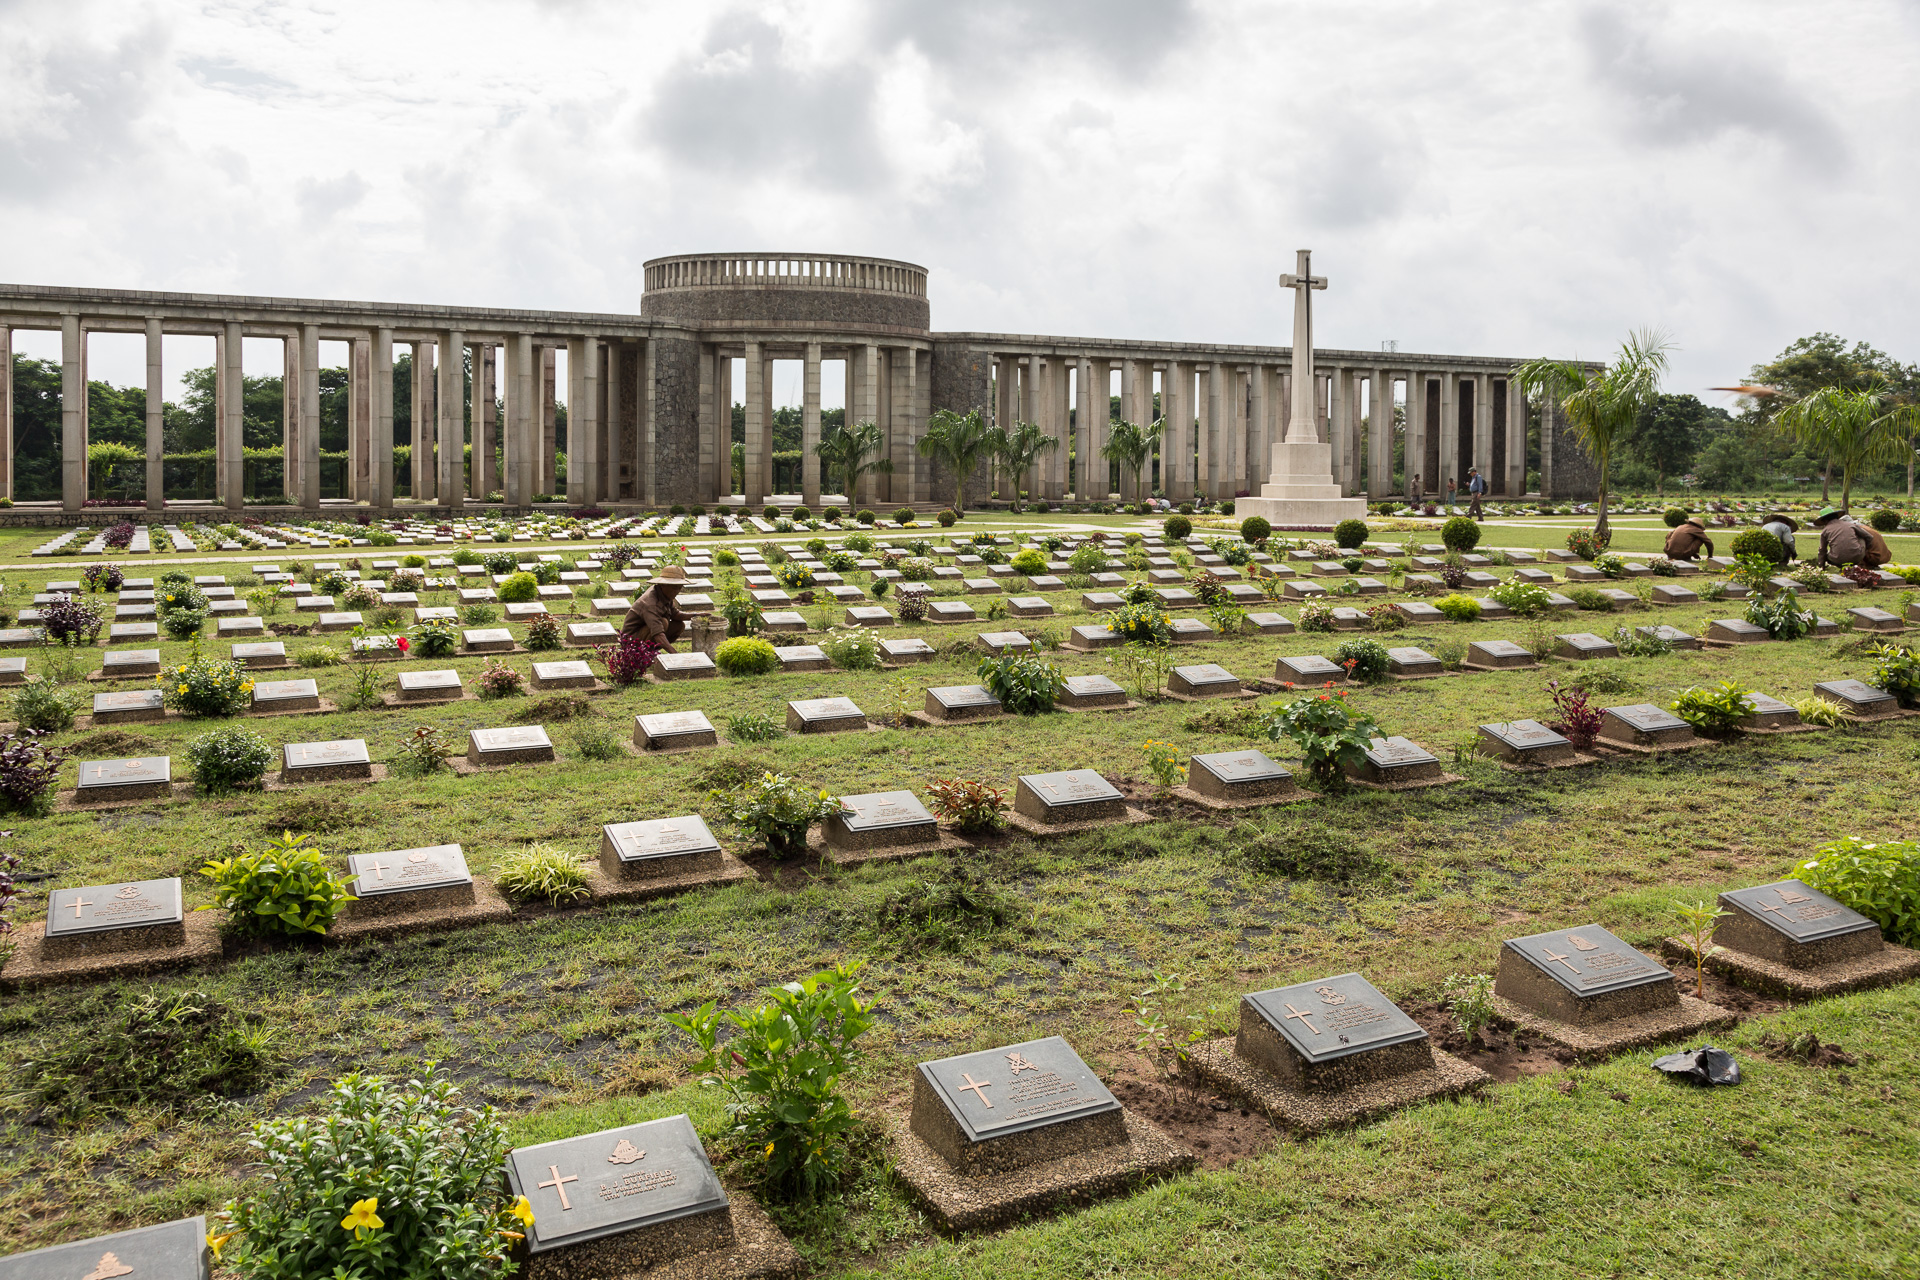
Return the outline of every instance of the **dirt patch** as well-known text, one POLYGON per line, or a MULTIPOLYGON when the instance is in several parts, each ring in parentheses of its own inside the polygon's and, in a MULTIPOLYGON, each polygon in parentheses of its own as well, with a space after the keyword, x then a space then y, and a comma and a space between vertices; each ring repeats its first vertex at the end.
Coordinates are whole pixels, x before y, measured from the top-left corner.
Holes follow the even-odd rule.
MULTIPOLYGON (((1765 1015, 1793 1006, 1791 1001, 1757 993, 1731 983, 1709 971, 1705 976, 1705 991, 1696 997, 1737 1014, 1742 1020, 1765 1015)), ((1692 996, 1697 995, 1695 969, 1685 962, 1668 962, 1667 966, 1676 976, 1681 994, 1692 996)), ((1655 954, 1650 948, 1648 954, 1655 954)))
POLYGON ((82 758, 122 758, 135 757, 161 749, 160 744, 152 739, 114 729, 103 729, 76 740, 70 746, 71 751, 82 758))
POLYGON ((1187 1077, 1164 1081, 1147 1066, 1129 1066, 1116 1073, 1107 1086, 1123 1105, 1157 1125, 1177 1141, 1195 1151, 1205 1169, 1220 1169, 1270 1150, 1280 1139, 1277 1131, 1264 1115, 1226 1098, 1187 1077))
POLYGON ((596 707, 586 695, 575 694, 550 697, 531 704, 526 713, 529 721, 542 723, 595 716, 596 707))
POLYGON ((1758 1039, 1757 1046, 1766 1056, 1775 1060, 1797 1062, 1808 1067, 1848 1067, 1857 1065, 1857 1059, 1836 1044, 1821 1042, 1814 1032, 1806 1032, 1790 1037, 1782 1037, 1769 1030, 1758 1039))
POLYGON ((284 801, 270 812, 262 816, 260 826, 270 834, 278 834, 284 831, 322 833, 330 833, 370 824, 374 820, 365 809, 334 797, 321 798, 305 796, 284 801))
POLYGON ((1432 1037, 1434 1046, 1488 1073, 1499 1083, 1510 1083, 1524 1076, 1554 1072, 1574 1063, 1577 1057, 1572 1051, 1530 1038, 1509 1020, 1497 1018, 1470 1038, 1460 1033, 1450 1013, 1435 1001, 1403 1003, 1402 1009, 1432 1037))

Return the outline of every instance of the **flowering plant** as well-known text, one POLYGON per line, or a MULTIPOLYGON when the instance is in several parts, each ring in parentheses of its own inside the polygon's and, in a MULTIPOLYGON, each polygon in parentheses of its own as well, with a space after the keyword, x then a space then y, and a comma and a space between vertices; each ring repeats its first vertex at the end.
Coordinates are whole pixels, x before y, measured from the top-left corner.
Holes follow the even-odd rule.
POLYGON ((1581 689, 1561 687, 1558 681, 1551 681, 1548 686, 1558 717, 1547 726, 1566 738, 1576 749, 1584 750, 1592 746, 1601 726, 1603 718, 1601 711, 1589 705, 1587 692, 1581 689))
POLYGON ((1374 738, 1384 735, 1375 719, 1350 707, 1347 693, 1328 684, 1325 692, 1303 696, 1263 716, 1260 722, 1270 741, 1290 740, 1301 748, 1306 766, 1317 781, 1328 787, 1343 786, 1342 765, 1359 765, 1374 738))
POLYGON ((119 567, 110 563, 89 565, 82 573, 90 591, 118 592, 124 583, 125 575, 119 567))
POLYGON ((628 686, 639 680, 650 667, 659 652, 659 647, 641 635, 622 633, 615 644, 600 646, 595 650, 596 654, 606 665, 610 682, 620 686, 628 686))
POLYGON ((248 706, 254 685, 243 669, 231 660, 210 658, 201 654, 196 634, 187 662, 163 669, 155 682, 162 691, 165 705, 191 716, 228 717, 239 714, 248 706))
POLYGON ((1148 769, 1155 779, 1156 785, 1163 794, 1184 782, 1188 774, 1188 767, 1181 762, 1181 752, 1171 744, 1155 740, 1149 740, 1142 745, 1148 769))

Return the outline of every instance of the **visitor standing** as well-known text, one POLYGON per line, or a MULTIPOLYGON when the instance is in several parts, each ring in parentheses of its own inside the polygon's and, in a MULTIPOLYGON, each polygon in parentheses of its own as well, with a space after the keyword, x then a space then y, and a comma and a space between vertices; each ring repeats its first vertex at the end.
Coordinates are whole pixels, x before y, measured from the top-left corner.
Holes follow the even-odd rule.
POLYGON ((1469 515, 1477 521, 1483 519, 1482 500, 1487 488, 1485 481, 1476 468, 1470 468, 1469 475, 1468 489, 1470 496, 1469 515))
POLYGON ((1444 502, 1448 515, 1452 516, 1453 512, 1457 489, 1456 480, 1450 476, 1445 480, 1444 491, 1444 502))

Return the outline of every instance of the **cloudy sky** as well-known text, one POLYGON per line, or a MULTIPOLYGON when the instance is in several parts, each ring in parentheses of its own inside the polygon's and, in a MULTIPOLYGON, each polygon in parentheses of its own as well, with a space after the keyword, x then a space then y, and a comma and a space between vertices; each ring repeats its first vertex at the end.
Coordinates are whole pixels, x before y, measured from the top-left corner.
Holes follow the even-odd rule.
MULTIPOLYGON (((1920 362, 1914 306, 1918 5, 1891 0, 1836 3, 1262 3, 1251 0, 768 0, 175 3, 0 0, 0 279, 18 282, 616 311, 639 309, 642 261, 666 253, 762 249, 870 253, 928 265, 935 328, 1284 344, 1291 313, 1273 278, 1306 246, 1333 285, 1317 307, 1322 346, 1481 354, 1604 357, 1630 327, 1662 326, 1678 345, 1672 388, 1707 393, 1811 330, 1832 330, 1920 362)), ((137 343, 95 339, 94 376, 139 381, 137 343)), ((208 359, 190 342, 168 351, 169 371, 208 359)), ((249 347, 249 372, 273 372, 278 354, 249 347)), ((20 348, 43 355, 58 344, 21 334, 20 348)))

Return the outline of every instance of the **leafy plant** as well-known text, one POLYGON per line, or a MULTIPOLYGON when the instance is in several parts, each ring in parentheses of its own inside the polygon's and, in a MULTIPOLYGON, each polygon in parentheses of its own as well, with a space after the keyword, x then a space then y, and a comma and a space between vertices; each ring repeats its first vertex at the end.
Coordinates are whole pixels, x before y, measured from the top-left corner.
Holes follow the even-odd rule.
POLYGON ((559 649, 564 645, 559 621, 550 614, 542 613, 533 616, 527 621, 524 645, 530 652, 550 652, 559 649))
POLYGON ((807 827, 842 810, 840 799, 824 789, 816 791, 790 776, 768 772, 731 794, 716 790, 709 793, 722 806, 725 816, 739 829, 762 840, 771 856, 778 859, 804 852, 807 827))
POLYGON ((1907 947, 1920 946, 1920 842, 1909 840, 1869 842, 1850 836, 1817 846, 1814 858, 1800 862, 1793 870, 1794 877, 1874 921, 1883 931, 1888 942, 1907 947))
POLYGON ((622 758, 625 754, 622 738, 609 720, 592 715, 575 717, 567 733, 574 753, 583 759, 603 762, 622 758))
POLYGON ((345 704, 348 710, 368 709, 382 705, 385 681, 377 668, 362 664, 353 671, 354 681, 346 696, 345 704))
POLYGON ((842 670, 855 671, 879 670, 883 664, 880 638, 873 629, 854 626, 841 626, 829 631, 820 646, 834 665, 842 670))
POLYGON ((273 763, 275 756, 274 747, 261 735, 236 725, 213 730, 189 742, 187 752, 197 791, 203 795, 213 795, 256 786, 273 763))
POLYGON ((1125 644, 1115 656, 1113 660, 1135 686, 1136 692, 1142 700, 1158 696, 1174 663, 1171 647, 1135 641, 1125 644))
POLYGON ((575 855, 546 843, 535 842, 505 856, 497 863, 493 874, 496 885, 509 896, 523 900, 542 900, 555 907, 584 900, 591 896, 587 865, 575 855))
POLYGON ((210 658, 201 654, 196 635, 187 661, 163 670, 156 682, 162 691, 165 705, 190 716, 222 718, 241 714, 249 705, 254 683, 244 670, 231 660, 210 658))
POLYGON ((509 1250, 533 1219, 524 1197, 509 1201, 500 1169, 507 1150, 504 1131, 491 1108, 458 1106, 458 1090, 429 1067, 402 1087, 354 1074, 335 1082, 320 1118, 278 1118, 255 1125, 251 1141, 269 1175, 226 1205, 209 1237, 219 1255, 246 1280, 426 1280, 488 1280, 510 1272, 509 1250))
POLYGON ((398 742, 399 760, 403 771, 414 776, 423 776, 437 771, 445 766, 447 761, 459 752, 456 743, 444 730, 432 725, 420 725, 404 734, 398 742))
POLYGON ((1006 791, 981 780, 949 778, 935 780, 926 788, 934 815, 959 831, 983 831, 996 829, 1002 825, 1006 791))
POLYGON ((410 631, 413 655, 424 658, 445 657, 455 653, 460 639, 459 629, 453 622, 441 620, 429 620, 416 623, 410 631))
POLYGON ((1506 579, 1489 590, 1489 597, 1506 608, 1516 616, 1530 617, 1546 613, 1551 607, 1551 593, 1545 588, 1535 583, 1514 579, 1506 579))
POLYGON ((1185 975, 1154 970, 1151 975, 1153 986, 1135 994, 1133 1006, 1127 1010, 1141 1030, 1135 1046, 1150 1058, 1165 1078, 1176 1075, 1186 1064, 1190 1047, 1206 1037, 1205 1015, 1197 1010, 1175 1015, 1172 1008, 1187 994, 1189 978, 1185 975))
POLYGON ((1060 668, 1048 659, 1032 653, 1010 653, 980 658, 975 671, 985 687, 999 700, 1006 711, 1021 715, 1034 715, 1051 709, 1065 687, 1065 678, 1060 668))
POLYGON ((1183 541, 1192 533, 1192 522, 1187 516, 1176 514, 1167 517, 1162 524, 1163 532, 1167 540, 1176 542, 1183 541))
POLYGON ((719 645, 714 655, 715 664, 723 674, 730 676, 754 676, 764 674, 777 668, 779 664, 775 648, 770 642, 759 638, 743 636, 725 641, 719 645))
POLYGON ((244 851, 230 858, 210 860, 201 870, 215 882, 216 905, 229 912, 228 927, 244 936, 289 937, 324 934, 352 896, 348 891, 351 878, 334 873, 317 847, 306 843, 310 836, 288 832, 262 849, 244 851))
POLYGON ((746 591, 736 586, 728 586, 724 592, 718 613, 728 624, 728 635, 732 637, 745 637, 757 634, 764 625, 764 612, 758 600, 746 591))
POLYGON ((900 622, 915 622, 924 620, 928 613, 929 603, 927 594, 923 591, 909 591, 903 589, 896 597, 896 612, 900 622))
POLYGON ((1471 1039, 1494 1020, 1496 1013, 1493 1003, 1493 977, 1486 974, 1451 974, 1442 983, 1442 1002, 1450 1012, 1460 1033, 1471 1039))
POLYGON ((1613 608, 1612 600, 1601 593, 1600 589, 1586 584, 1575 584, 1568 587, 1565 594, 1583 611, 1600 612, 1611 612, 1613 608))
POLYGON ((1125 642, 1164 646, 1172 643, 1171 618, 1165 607, 1156 601, 1132 601, 1105 614, 1105 625, 1125 642))
POLYGON ((1756 705, 1747 687, 1733 680, 1725 680, 1712 690, 1692 687, 1679 694, 1670 707, 1673 713, 1700 732, 1714 737, 1723 736, 1737 728, 1742 720, 1756 711, 1756 705))
POLYGON ((1815 624, 1816 616, 1813 612, 1800 610, 1796 593, 1791 589, 1783 589, 1770 601, 1758 595, 1749 598, 1745 616, 1748 623, 1765 628, 1775 640, 1796 640, 1809 633, 1815 624))
POLYGON ((318 644, 301 649, 296 656, 296 663, 303 668, 314 669, 341 665, 345 660, 344 655, 336 647, 326 644, 318 644))
POLYGON ((1867 682, 1894 695, 1903 706, 1911 707, 1920 701, 1920 656, 1912 650, 1883 641, 1875 644, 1869 653, 1877 662, 1867 682))
POLYGON ((104 612, 96 605, 81 597, 57 597, 41 608, 40 625, 49 643, 94 645, 104 622, 104 612))
POLYGON ((1591 747, 1602 725, 1603 712, 1589 704, 1587 692, 1583 689, 1564 687, 1557 681, 1550 681, 1547 686, 1555 708, 1556 718, 1547 726, 1564 737, 1578 750, 1585 750, 1591 747))
POLYGON ((1454 516, 1447 520, 1441 527, 1441 541, 1450 550, 1463 554, 1472 551, 1478 544, 1482 535, 1481 525, 1469 516, 1454 516))
POLYGON ((83 572, 83 578, 90 592, 118 592, 124 584, 125 575, 119 566, 109 563, 90 564, 83 572))
POLYGON ((1351 676, 1370 683, 1387 677, 1391 660, 1388 650, 1381 642, 1368 638, 1357 638, 1343 642, 1334 649, 1333 660, 1348 669, 1351 676))
POLYGON ((1610 541, 1610 534, 1604 535, 1590 529, 1574 529, 1568 533, 1565 541, 1566 549, 1584 560, 1592 561, 1603 551, 1610 541))
POLYGON ((79 690, 59 686, 42 676, 33 675, 14 690, 11 702, 14 717, 20 729, 45 733, 63 732, 72 728, 77 714, 88 702, 85 694, 79 690))
POLYGON ((1672 653, 1674 648, 1672 642, 1659 635, 1653 627, 1643 630, 1624 626, 1616 628, 1611 638, 1622 657, 1654 657, 1672 653))
POLYGON ((1334 628, 1334 606, 1324 599, 1310 599, 1302 603, 1296 615, 1296 628, 1302 632, 1331 632, 1334 628))
POLYGON ((502 603, 526 603, 538 599, 538 583, 532 572, 512 572, 496 589, 496 597, 502 603))
POLYGON ((1325 693, 1304 695, 1268 713, 1262 725, 1269 740, 1291 740, 1301 749, 1308 771, 1324 788, 1339 789, 1344 787, 1343 765, 1359 765, 1374 738, 1384 736, 1379 724, 1371 717, 1350 707, 1346 691, 1331 689, 1325 693))
POLYGON ((1681 918, 1685 930, 1680 937, 1696 968, 1696 997, 1704 997, 1704 964, 1722 949, 1711 942, 1717 930, 1717 920, 1731 913, 1712 903, 1703 900, 1692 903, 1677 903, 1674 910, 1681 918))
POLYGON ((1799 717, 1804 723, 1828 727, 1842 727, 1849 723, 1847 709, 1838 702, 1820 695, 1814 695, 1794 700, 1792 704, 1799 717))
POLYGON ((70 757, 67 751, 49 746, 41 741, 42 731, 22 727, 16 732, 0 736, 0 803, 10 812, 31 815, 41 815, 49 806, 61 766, 70 757))
POLYGON ((770 714, 759 712, 742 712, 725 717, 729 739, 737 743, 769 741, 781 738, 786 733, 783 724, 770 714))
POLYGON ((858 1065, 861 1055, 857 1042, 873 1023, 871 1002, 860 1001, 855 977, 861 965, 854 961, 769 991, 768 1002, 754 1009, 719 1014, 711 1000, 685 1016, 665 1015, 670 1023, 692 1037, 704 1055, 695 1069, 707 1076, 703 1082, 725 1090, 734 1139, 765 1151, 764 1187, 775 1195, 813 1200, 836 1183, 845 1163, 844 1144, 855 1123, 850 1105, 839 1091, 839 1079, 858 1065), (723 1016, 736 1030, 722 1050, 717 1041, 723 1016))
POLYGON ((1479 619, 1481 611, 1478 601, 1473 597, 1457 593, 1444 596, 1435 601, 1435 607, 1449 619, 1458 622, 1470 622, 1479 619))
POLYGON ((1141 745, 1148 769, 1162 795, 1183 783, 1188 775, 1188 768, 1182 761, 1182 753, 1170 743, 1150 739, 1141 745))
MULTIPOLYGON (((1350 518, 1335 524, 1333 531, 1333 539, 1340 548, 1358 548, 1364 545, 1369 535, 1370 531, 1365 522, 1358 519, 1350 518)), ((1473 536, 1474 543, 1470 543, 1466 549, 1478 541, 1479 529, 1475 524, 1473 536)), ((1443 528, 1443 542, 1447 541, 1443 528)))

